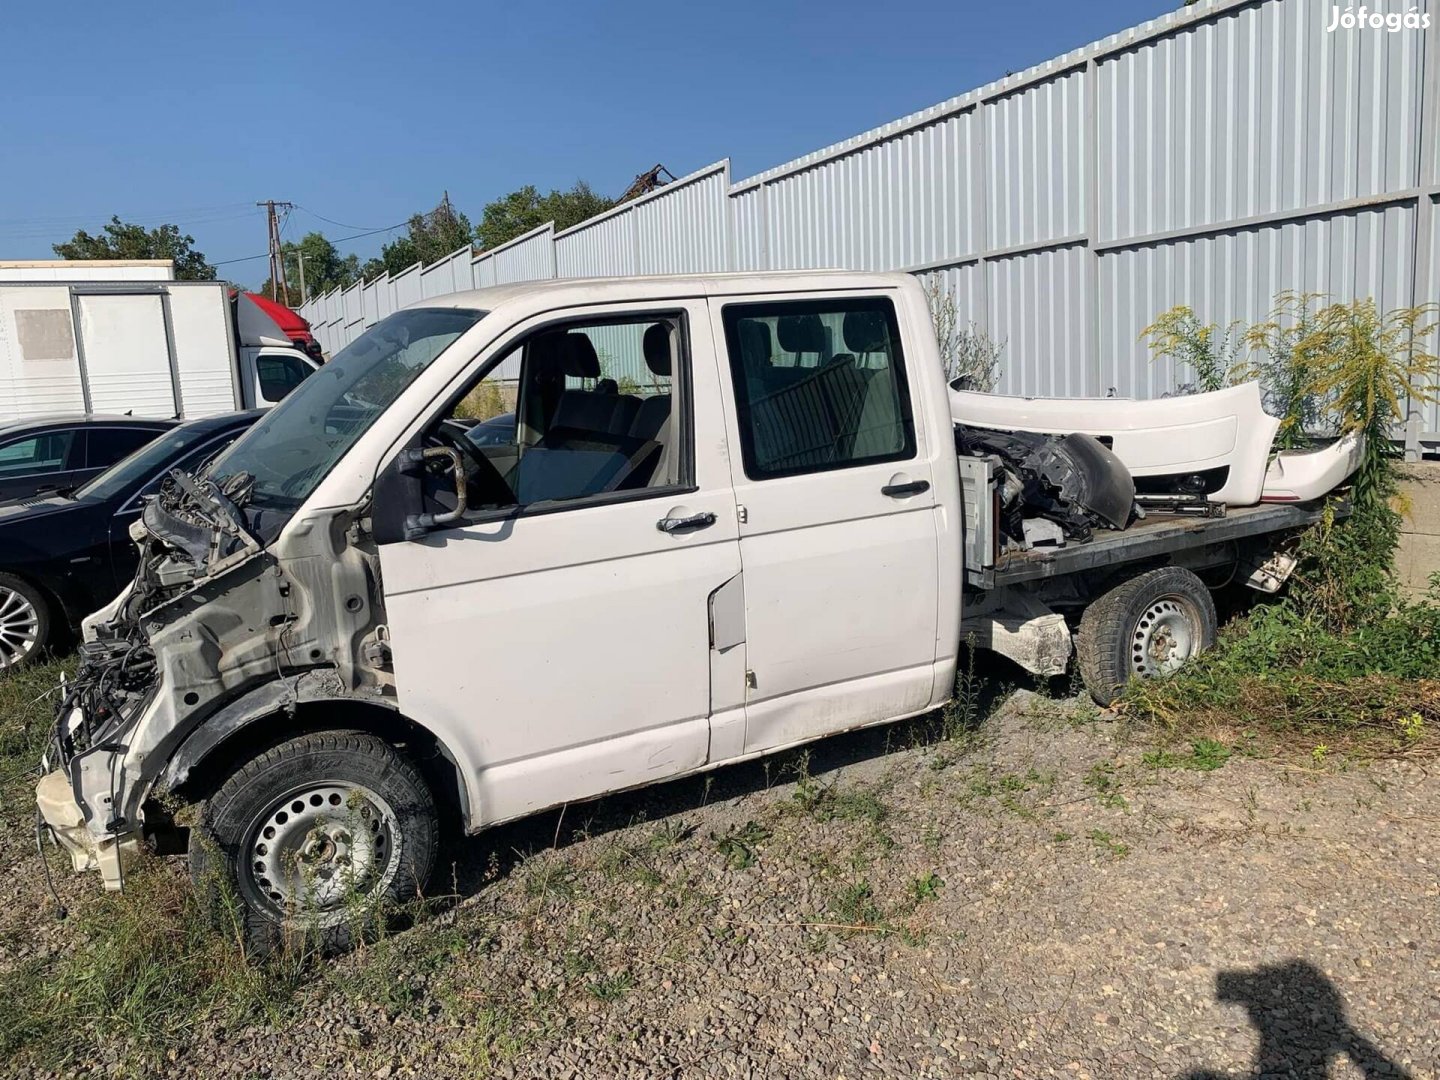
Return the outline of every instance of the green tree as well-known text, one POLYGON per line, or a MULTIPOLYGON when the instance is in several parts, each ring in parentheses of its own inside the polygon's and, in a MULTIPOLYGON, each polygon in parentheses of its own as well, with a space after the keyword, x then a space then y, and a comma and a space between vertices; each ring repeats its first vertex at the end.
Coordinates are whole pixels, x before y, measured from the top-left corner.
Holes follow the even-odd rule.
POLYGON ((468 217, 454 208, 446 193, 439 204, 431 212, 413 214, 409 220, 404 234, 383 245, 380 256, 366 261, 358 270, 359 276, 367 281, 386 273, 397 275, 418 261, 428 265, 471 243, 473 230, 468 217))
POLYGON ((141 224, 123 222, 115 215, 98 236, 80 230, 68 241, 51 245, 55 254, 66 260, 173 259, 176 278, 180 280, 215 280, 216 268, 208 263, 201 252, 194 250, 194 237, 181 233, 177 225, 165 224, 149 230, 141 224))
POLYGON ((614 206, 615 200, 595 192, 585 181, 580 180, 568 191, 553 190, 542 196, 535 186, 527 185, 486 205, 482 213, 482 220, 475 230, 475 238, 483 250, 492 249, 549 221, 554 221, 557 230, 568 228, 614 206))
POLYGON ((446 192, 441 202, 429 213, 413 215, 407 224, 407 235, 386 246, 395 248, 400 257, 428 265, 470 244, 472 239, 472 226, 467 216, 455 209, 446 192))
MULTIPOLYGON (((302 278, 300 261, 302 254, 304 259, 303 278, 306 298, 317 296, 336 287, 348 287, 361 277, 361 269, 358 256, 354 254, 342 256, 332 242, 319 232, 310 232, 296 242, 285 242, 282 247, 288 289, 291 301, 297 304, 302 301, 300 286, 302 278)), ((268 296, 272 294, 271 281, 267 278, 258 291, 268 296)))

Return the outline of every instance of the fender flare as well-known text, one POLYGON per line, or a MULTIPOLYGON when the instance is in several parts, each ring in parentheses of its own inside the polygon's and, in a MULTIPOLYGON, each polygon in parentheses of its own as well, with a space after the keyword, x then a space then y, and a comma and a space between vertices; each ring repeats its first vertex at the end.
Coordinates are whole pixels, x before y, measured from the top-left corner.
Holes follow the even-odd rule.
POLYGON ((467 824, 471 821, 474 796, 469 778, 472 773, 444 740, 427 726, 401 713, 393 701, 344 693, 321 672, 313 672, 296 679, 274 680, 255 687, 235 698, 197 723, 177 744, 156 776, 151 788, 173 791, 183 785, 197 768, 234 735, 255 724, 297 707, 329 704, 383 709, 402 723, 423 731, 455 771, 455 788, 460 801, 460 811, 467 824))

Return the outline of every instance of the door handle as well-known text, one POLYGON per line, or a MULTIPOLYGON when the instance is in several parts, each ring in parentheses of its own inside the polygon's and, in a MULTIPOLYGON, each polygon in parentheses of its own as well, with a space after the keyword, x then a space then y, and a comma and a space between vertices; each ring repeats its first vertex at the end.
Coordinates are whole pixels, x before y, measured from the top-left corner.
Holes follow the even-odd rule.
POLYGON ((894 498, 900 498, 923 493, 929 489, 930 485, 928 481, 920 480, 911 482, 885 485, 881 489, 881 494, 894 498))
POLYGON ((714 524, 717 520, 715 512, 703 512, 692 516, 679 518, 669 517, 660 519, 657 523, 657 529, 668 534, 673 534, 706 528, 714 524))

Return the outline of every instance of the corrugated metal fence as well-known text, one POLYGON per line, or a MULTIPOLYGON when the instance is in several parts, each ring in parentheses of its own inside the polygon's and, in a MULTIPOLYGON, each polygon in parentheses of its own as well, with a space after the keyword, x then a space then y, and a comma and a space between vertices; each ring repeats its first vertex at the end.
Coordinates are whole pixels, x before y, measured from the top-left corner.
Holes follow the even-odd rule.
MULTIPOLYGON (((1333 5, 1321 0, 1214 0, 1188 7, 735 184, 725 160, 561 233, 550 224, 476 257, 466 248, 435 264, 313 299, 301 309, 331 352, 400 305, 459 289, 555 277, 792 268, 902 269, 952 290, 962 316, 1006 344, 998 392, 1037 395, 1159 395, 1175 388, 1171 367, 1153 364, 1137 335, 1157 314, 1178 303, 1190 304, 1206 322, 1258 321, 1281 289, 1321 291, 1340 299, 1369 296, 1385 307, 1440 300, 1440 0, 1377 7, 1400 25, 1329 30, 1333 5)), ((1405 437, 1410 447, 1440 448, 1440 409, 1431 404, 1414 412, 1405 437)))

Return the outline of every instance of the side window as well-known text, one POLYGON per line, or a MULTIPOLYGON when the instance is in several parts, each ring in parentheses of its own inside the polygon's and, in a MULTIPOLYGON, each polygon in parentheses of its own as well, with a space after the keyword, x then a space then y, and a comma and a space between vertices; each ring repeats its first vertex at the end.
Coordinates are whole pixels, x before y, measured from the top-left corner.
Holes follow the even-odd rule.
POLYGON ((85 468, 107 468, 155 439, 161 432, 153 429, 133 427, 91 427, 86 434, 85 468))
MULTIPOLYGON (((688 369, 684 320, 679 313, 656 313, 590 324, 572 323, 545 328, 527 336, 483 378, 471 386, 427 433, 427 446, 453 446, 460 454, 467 475, 467 506, 476 512, 573 501, 684 484, 688 471, 688 443, 681 437, 688 419, 681 413, 679 388, 688 369)), ((455 498, 442 481, 427 484, 427 494, 437 507, 449 509, 455 498)))
POLYGON ((890 300, 867 298, 725 306, 723 316, 735 393, 745 475, 755 480, 907 459, 915 455, 914 425, 896 317, 890 300))
POLYGON ((75 433, 68 428, 44 433, 20 439, 0 446, 0 477, 50 473, 64 470, 68 452, 75 433))
POLYGON ((298 358, 288 354, 262 354, 256 358, 256 365, 262 399, 273 404, 281 400, 310 374, 312 369, 298 358))

